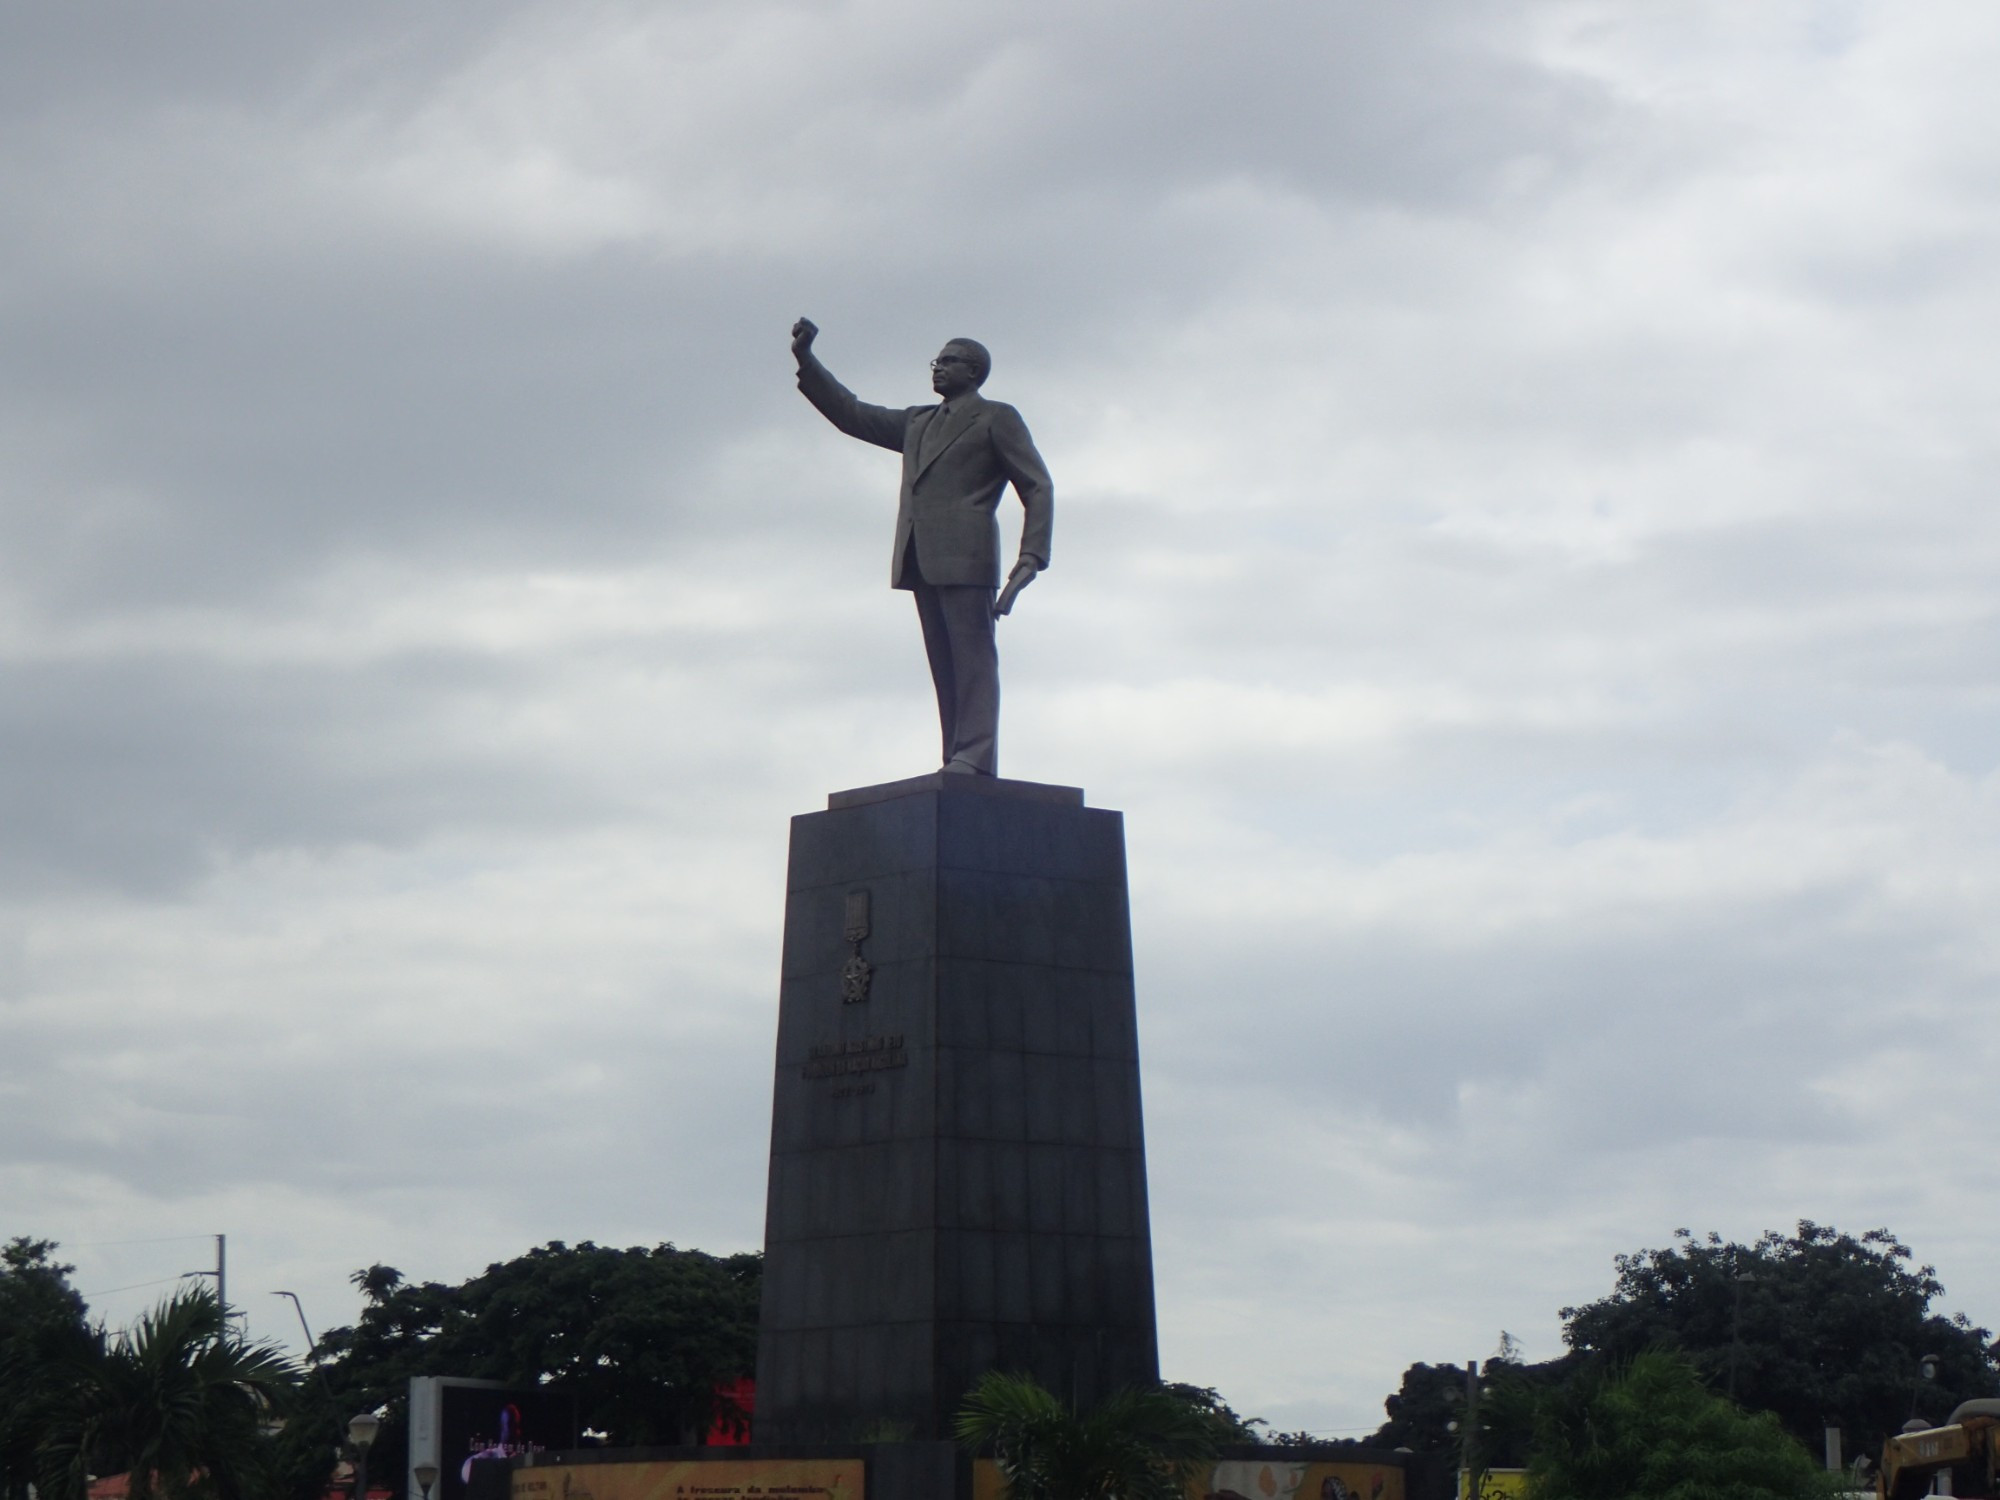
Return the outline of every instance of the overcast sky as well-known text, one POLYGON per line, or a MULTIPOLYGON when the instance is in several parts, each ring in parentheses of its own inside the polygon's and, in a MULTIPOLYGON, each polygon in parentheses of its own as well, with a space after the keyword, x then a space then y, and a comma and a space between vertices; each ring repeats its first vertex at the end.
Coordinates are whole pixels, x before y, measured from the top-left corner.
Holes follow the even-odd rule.
POLYGON ((787 817, 935 765, 935 714, 910 601, 886 587, 896 461, 832 431, 792 388, 788 325, 812 315, 827 364, 870 400, 916 404, 943 339, 981 337, 1057 480, 1053 565, 1003 627, 1005 775, 1074 785, 1127 816, 1164 1370, 1288 1428, 1365 1433, 1409 1361, 1483 1358, 1509 1329, 1534 1359, 1560 1352, 1558 1309, 1608 1290, 1614 1256, 1694 1230, 1889 1226, 1940 1270, 1952 1309, 2000 1325, 1993 1119, 2000 967, 2000 442, 2000 12, 1984 0, 1528 3, 1475 0, 527 0, 479 5, 14 2, 0 15, 0 1231, 58 1238, 98 1312, 126 1321, 230 1236, 230 1292, 255 1334, 300 1342, 285 1287, 320 1330, 356 1315, 347 1273, 375 1261, 451 1282, 551 1238, 739 1250, 760 1244, 787 817))

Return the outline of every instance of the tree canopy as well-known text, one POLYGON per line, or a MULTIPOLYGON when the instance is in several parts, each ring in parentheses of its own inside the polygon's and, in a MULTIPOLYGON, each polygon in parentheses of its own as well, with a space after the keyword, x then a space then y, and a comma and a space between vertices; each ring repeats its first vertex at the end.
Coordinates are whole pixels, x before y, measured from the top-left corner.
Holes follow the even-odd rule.
POLYGON ((1623 1369, 1596 1368, 1542 1400, 1529 1474, 1530 1492, 1538 1500, 1831 1500, 1835 1479, 1822 1471, 1770 1413, 1749 1413, 1707 1388, 1693 1366, 1680 1356, 1657 1350, 1638 1355, 1623 1369))
POLYGON ((86 1358, 97 1345, 87 1321, 85 1302, 68 1281, 74 1268, 54 1260, 55 1243, 18 1236, 0 1248, 0 1495, 7 1500, 24 1500, 37 1475, 37 1454, 47 1430, 49 1372, 86 1358))
POLYGON ((2000 1393, 1991 1334, 1959 1315, 1946 1317, 1930 1310, 1943 1291, 1932 1267, 1914 1265, 1911 1251, 1883 1228, 1853 1236, 1804 1220, 1791 1235, 1768 1232, 1747 1246, 1678 1230, 1672 1246, 1618 1257, 1615 1289, 1597 1302, 1562 1310, 1566 1342, 1579 1354, 1622 1364, 1648 1348, 1675 1349, 1701 1378, 1750 1409, 1773 1412, 1790 1433, 1812 1445, 1829 1423, 1843 1428, 1850 1451, 1875 1450, 1912 1415, 1940 1422, 1960 1400, 2000 1393), (1936 1357, 1936 1378, 1924 1380, 1919 1367, 1925 1355, 1936 1357))
POLYGON ((1457 1454, 1460 1442, 1453 1425, 1460 1419, 1466 1372, 1460 1365, 1417 1362, 1406 1368, 1397 1391, 1383 1401, 1388 1419, 1367 1442, 1372 1446, 1394 1449, 1405 1447, 1422 1454, 1457 1454))
MULTIPOLYGON (((1575 1373, 1580 1362, 1574 1355, 1538 1364, 1522 1363, 1510 1336, 1503 1334, 1501 1349, 1481 1365, 1472 1418, 1475 1464, 1480 1469, 1525 1467, 1534 1437, 1535 1416, 1541 1401, 1575 1373)), ((1398 1391, 1384 1400, 1388 1420, 1364 1444, 1371 1448, 1403 1448, 1458 1464, 1466 1454, 1467 1372, 1463 1365, 1418 1363, 1406 1368, 1398 1391)))
MULTIPOLYGON (((1476 1438, 1482 1467, 1525 1464, 1540 1402, 1579 1381, 1602 1378, 1650 1350, 1673 1350, 1708 1388, 1750 1410, 1771 1412, 1792 1436, 1817 1452, 1825 1425, 1841 1426, 1847 1454, 1873 1453, 1913 1415, 1940 1422, 1960 1400, 2000 1393, 2000 1370, 1989 1334, 1961 1315, 1944 1316, 1931 1309, 1944 1292, 1932 1267, 1915 1264, 1911 1251, 1883 1228, 1852 1235, 1804 1220, 1791 1235, 1770 1231, 1747 1245, 1678 1230, 1670 1247, 1616 1256, 1614 1288, 1602 1299, 1561 1310, 1568 1353, 1537 1365, 1519 1362, 1508 1339, 1483 1369, 1476 1438), (1926 1355, 1935 1357, 1934 1379, 1919 1373, 1926 1355)), ((1458 1458, 1461 1451, 1465 1372, 1461 1366, 1418 1363, 1405 1370, 1399 1390, 1384 1401, 1388 1418, 1369 1443, 1458 1458)))
POLYGON ((458 1284, 407 1281, 393 1266, 373 1265, 350 1278, 367 1299, 357 1323, 324 1334, 315 1350, 320 1376, 297 1423, 294 1493, 304 1495, 313 1455, 328 1452, 354 1411, 386 1410, 371 1466, 382 1472, 399 1473, 407 1460, 406 1392, 411 1375, 449 1375, 494 1379, 517 1385, 559 1385, 575 1396, 580 1424, 617 1446, 675 1443, 703 1430, 710 1419, 715 1385, 754 1371, 761 1257, 750 1253, 718 1257, 669 1245, 616 1249, 588 1243, 550 1242, 458 1284))
POLYGON ((1169 1394, 1212 1418, 1221 1441, 1235 1443, 1259 1443, 1266 1440, 1257 1430, 1268 1425, 1262 1418, 1240 1416, 1224 1399, 1216 1388, 1180 1382, 1165 1382, 1162 1388, 1169 1394))

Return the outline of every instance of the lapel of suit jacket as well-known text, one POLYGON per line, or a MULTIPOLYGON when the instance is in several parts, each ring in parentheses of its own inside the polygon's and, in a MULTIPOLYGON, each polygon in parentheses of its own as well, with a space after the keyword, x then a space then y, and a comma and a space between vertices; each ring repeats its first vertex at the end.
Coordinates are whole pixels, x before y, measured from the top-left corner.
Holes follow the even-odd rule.
POLYGON ((935 413, 926 421, 924 429, 919 435, 919 460, 913 479, 920 476, 969 426, 983 400, 975 393, 967 393, 952 404, 941 426, 935 413))

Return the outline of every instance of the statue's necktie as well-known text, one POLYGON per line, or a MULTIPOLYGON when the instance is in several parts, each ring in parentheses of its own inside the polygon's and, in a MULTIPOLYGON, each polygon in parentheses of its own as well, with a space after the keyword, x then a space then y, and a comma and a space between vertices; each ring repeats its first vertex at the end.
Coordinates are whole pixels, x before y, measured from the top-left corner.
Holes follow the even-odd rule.
POLYGON ((934 456, 942 442, 944 431, 950 411, 949 406, 940 406, 926 426, 920 445, 919 461, 926 463, 934 456))

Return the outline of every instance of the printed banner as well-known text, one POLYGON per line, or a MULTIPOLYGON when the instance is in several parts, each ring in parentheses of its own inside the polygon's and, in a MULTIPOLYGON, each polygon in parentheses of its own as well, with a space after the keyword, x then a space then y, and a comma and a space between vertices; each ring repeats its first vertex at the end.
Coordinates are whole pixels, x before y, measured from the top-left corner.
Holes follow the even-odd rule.
MULTIPOLYGON (((477 1459, 516 1459, 542 1452, 576 1447, 577 1439, 574 1399, 568 1392, 554 1387, 508 1387, 498 1382, 454 1377, 414 1377, 409 1381, 410 1464, 435 1463, 440 1473, 429 1500, 467 1500, 477 1459)), ((408 1495, 416 1495, 414 1479, 410 1481, 408 1495)))
POLYGON ((1362 1463, 1304 1461, 1274 1459, 1228 1460, 1216 1463, 1207 1475, 1189 1488, 1189 1500, 1405 1500, 1404 1472, 1399 1466, 1362 1463))
MULTIPOLYGON (((1317 1461, 1291 1462, 1275 1459, 1221 1460, 1199 1475, 1188 1490, 1189 1500, 1406 1500, 1404 1472, 1395 1465, 1317 1461)), ((974 1463, 973 1500, 1005 1500, 1006 1491, 995 1462, 981 1458, 974 1463)))
POLYGON ((863 1500, 865 1463, 858 1459, 828 1460, 729 1459, 713 1461, 675 1461, 553 1465, 519 1469, 512 1476, 512 1500, 863 1500))

